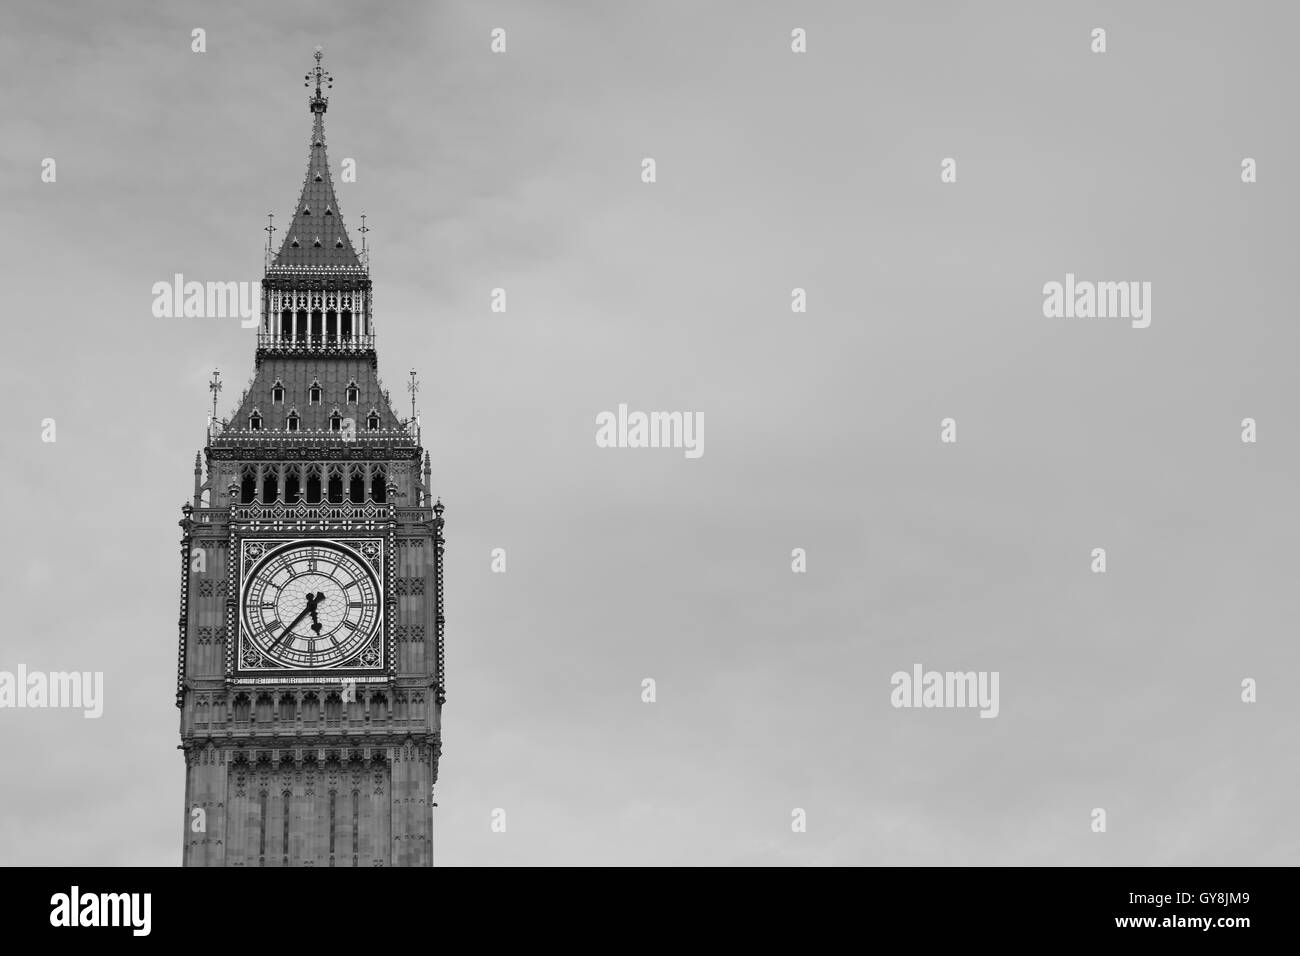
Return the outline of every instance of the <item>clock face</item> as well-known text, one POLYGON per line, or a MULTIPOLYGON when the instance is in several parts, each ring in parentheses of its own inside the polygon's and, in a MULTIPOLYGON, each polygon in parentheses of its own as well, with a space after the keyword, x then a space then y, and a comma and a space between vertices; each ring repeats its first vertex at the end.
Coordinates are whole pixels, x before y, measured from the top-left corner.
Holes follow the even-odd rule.
POLYGON ((245 575, 242 616, 246 636, 254 649, 265 659, 265 665, 294 669, 322 669, 356 664, 355 658, 372 643, 381 626, 379 582, 374 572, 359 553, 339 543, 327 541, 296 541, 264 551, 245 575))

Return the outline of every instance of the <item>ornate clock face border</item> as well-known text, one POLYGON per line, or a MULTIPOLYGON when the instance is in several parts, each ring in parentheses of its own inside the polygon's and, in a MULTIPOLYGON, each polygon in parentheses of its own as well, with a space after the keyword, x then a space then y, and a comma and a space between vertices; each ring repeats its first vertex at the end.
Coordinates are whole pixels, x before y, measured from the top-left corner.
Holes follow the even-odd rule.
POLYGON ((396 664, 392 615, 395 533, 390 532, 305 535, 301 533, 259 533, 239 534, 233 531, 227 564, 226 650, 225 669, 227 683, 234 684, 290 684, 369 683, 388 682, 395 674, 396 664), (241 647, 247 639, 242 622, 244 593, 247 576, 267 552, 291 544, 313 545, 325 542, 337 543, 352 551, 373 570, 379 583, 379 626, 374 642, 380 652, 378 664, 372 666, 338 667, 318 670, 271 667, 251 670, 240 667, 241 647))

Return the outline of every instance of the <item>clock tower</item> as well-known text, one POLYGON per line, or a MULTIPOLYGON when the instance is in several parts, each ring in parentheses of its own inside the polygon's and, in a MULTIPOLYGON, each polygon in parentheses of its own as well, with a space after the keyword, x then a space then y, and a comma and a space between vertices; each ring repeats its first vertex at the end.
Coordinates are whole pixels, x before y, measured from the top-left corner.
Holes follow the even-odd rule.
POLYGON ((444 701, 443 506, 430 493, 431 465, 414 411, 415 373, 410 373, 411 417, 400 419, 379 379, 369 257, 352 246, 333 188, 323 129, 331 77, 322 70, 320 49, 308 81, 312 128, 305 181, 277 254, 268 243, 253 379, 230 419, 215 418, 219 376, 213 379, 213 413, 205 448, 195 461, 193 501, 183 507, 177 690, 185 778, 184 866, 432 866, 432 799, 441 749, 441 709, 444 701))

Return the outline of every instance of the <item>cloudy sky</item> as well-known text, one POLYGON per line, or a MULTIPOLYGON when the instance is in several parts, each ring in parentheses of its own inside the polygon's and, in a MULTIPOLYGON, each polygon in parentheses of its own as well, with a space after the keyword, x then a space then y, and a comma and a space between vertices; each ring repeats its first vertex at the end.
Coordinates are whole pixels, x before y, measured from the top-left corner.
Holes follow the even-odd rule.
POLYGON ((368 213, 381 372, 397 397, 413 365, 436 489, 448 507, 448 675, 436 842, 438 864, 1286 864, 1300 855, 1294 808, 1300 455, 1296 262, 1295 8, 1286 4, 555 2, 99 4, 8 4, 0 37, 5 386, 0 669, 104 671, 103 718, 67 711, 0 710, 0 863, 179 864, 184 776, 174 703, 179 519, 203 436, 211 369, 223 370, 225 415, 253 370, 254 333, 234 319, 154 319, 151 286, 172 276, 258 281, 267 211, 284 225, 302 185, 311 121, 301 80, 319 43, 336 78, 326 128, 341 208, 352 233, 368 213), (1000 714, 891 708, 890 675, 914 666, 1000 673, 1000 714), (1043 285, 1070 272, 1083 279, 1152 282, 1152 323, 1043 317, 1043 285), (706 453, 595 447, 595 415, 618 406, 702 413, 706 453), (492 288, 508 289, 508 313, 489 311, 492 288), (956 419, 957 444, 940 444, 940 420, 956 419), (338 182, 342 158, 357 160, 358 182, 338 182), (507 54, 488 51, 494 27, 507 30, 507 54), (1241 183, 1242 158, 1257 159, 1258 183, 1241 183), (1107 53, 1090 52, 1092 28, 1107 29, 1107 53), (1241 442, 1242 418, 1257 419, 1258 443, 1241 442), (944 157, 957 159, 957 183, 939 182, 944 157), (1242 679, 1258 680, 1258 703, 1241 702, 1242 679), (640 182, 642 158, 656 159, 658 182, 640 182), (793 28, 807 30, 807 54, 790 52, 793 28), (791 549, 806 549, 807 573, 791 573, 791 549), (808 312, 790 311, 794 287, 807 289, 808 312), (492 809, 508 811, 507 833, 490 831, 492 809), (1107 833, 1091 832, 1092 808, 1107 810, 1107 833), (206 29, 207 53, 190 52, 193 28, 206 29), (1095 547, 1107 549, 1107 573, 1090 571, 1095 547), (496 547, 508 551, 507 574, 489 568, 496 547), (807 833, 791 832, 792 809, 807 811, 807 833), (42 419, 57 420, 57 442, 41 442, 42 419), (57 182, 41 182, 43 158, 57 160, 57 182), (642 679, 657 681, 657 702, 641 702, 642 679))

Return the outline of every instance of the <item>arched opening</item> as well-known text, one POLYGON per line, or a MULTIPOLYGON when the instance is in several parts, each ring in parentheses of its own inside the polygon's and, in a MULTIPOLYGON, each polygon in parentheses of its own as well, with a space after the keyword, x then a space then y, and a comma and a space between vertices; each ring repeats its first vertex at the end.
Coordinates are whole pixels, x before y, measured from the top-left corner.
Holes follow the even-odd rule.
POLYGON ((257 477, 254 468, 245 468, 242 472, 241 476, 240 493, 241 503, 248 504, 254 502, 256 495, 257 477))
POLYGON ((304 723, 308 727, 313 726, 318 722, 320 711, 320 705, 318 697, 313 693, 309 693, 303 698, 302 711, 304 723))
POLYGON ((338 338, 338 331, 337 312, 332 309, 326 312, 326 341, 331 344, 337 342, 338 338))
POLYGON ((297 504, 301 495, 299 468, 295 467, 291 467, 286 470, 285 481, 285 502, 288 504, 297 504))
POLYGON ((349 484, 349 498, 352 503, 363 503, 365 499, 365 480, 363 472, 359 469, 354 469, 351 474, 349 484))
POLYGON ((305 344, 307 336, 307 311, 301 308, 297 313, 297 327, 296 342, 305 344))
POLYGON ((311 335, 312 343, 316 345, 320 345, 322 338, 322 314, 320 310, 313 310, 311 314, 311 335))
POLYGON ((259 723, 269 724, 272 719, 274 704, 272 697, 268 694, 262 694, 257 698, 256 705, 256 721, 259 723))
POLYGON ((375 468, 371 477, 371 493, 370 497, 376 502, 383 503, 386 499, 386 474, 382 468, 375 468))
POLYGON ((322 485, 321 476, 319 468, 312 468, 308 473, 306 485, 306 498, 308 503, 313 504, 319 504, 322 499, 322 485))
POLYGON ((370 719, 375 722, 385 719, 387 710, 387 700, 385 694, 379 693, 371 697, 370 704, 370 719))
POLYGON ((286 308, 280 313, 280 333, 279 338, 284 341, 289 341, 292 337, 292 314, 291 310, 286 308))
POLYGON ((292 696, 288 694, 283 694, 280 700, 280 713, 279 718, 282 723, 292 723, 295 719, 296 702, 292 696))
POLYGON ((238 694, 233 701, 233 718, 236 725, 247 725, 250 719, 251 705, 250 698, 245 694, 238 694))
POLYGON ((279 494, 278 483, 278 476, 274 467, 267 467, 263 476, 262 499, 263 502, 273 502, 277 500, 279 494))
POLYGON ((336 725, 340 722, 342 711, 342 701, 338 694, 332 693, 326 697, 324 711, 325 709, 325 719, 327 725, 336 725))
POLYGON ((346 341, 352 340, 353 332, 352 314, 351 310, 345 309, 341 311, 341 340, 346 341))
POLYGON ((343 502, 343 475, 337 470, 331 470, 328 480, 328 501, 335 504, 343 502))
POLYGON ((380 428, 380 417, 377 412, 372 411, 367 419, 367 426, 368 430, 375 431, 380 428))

